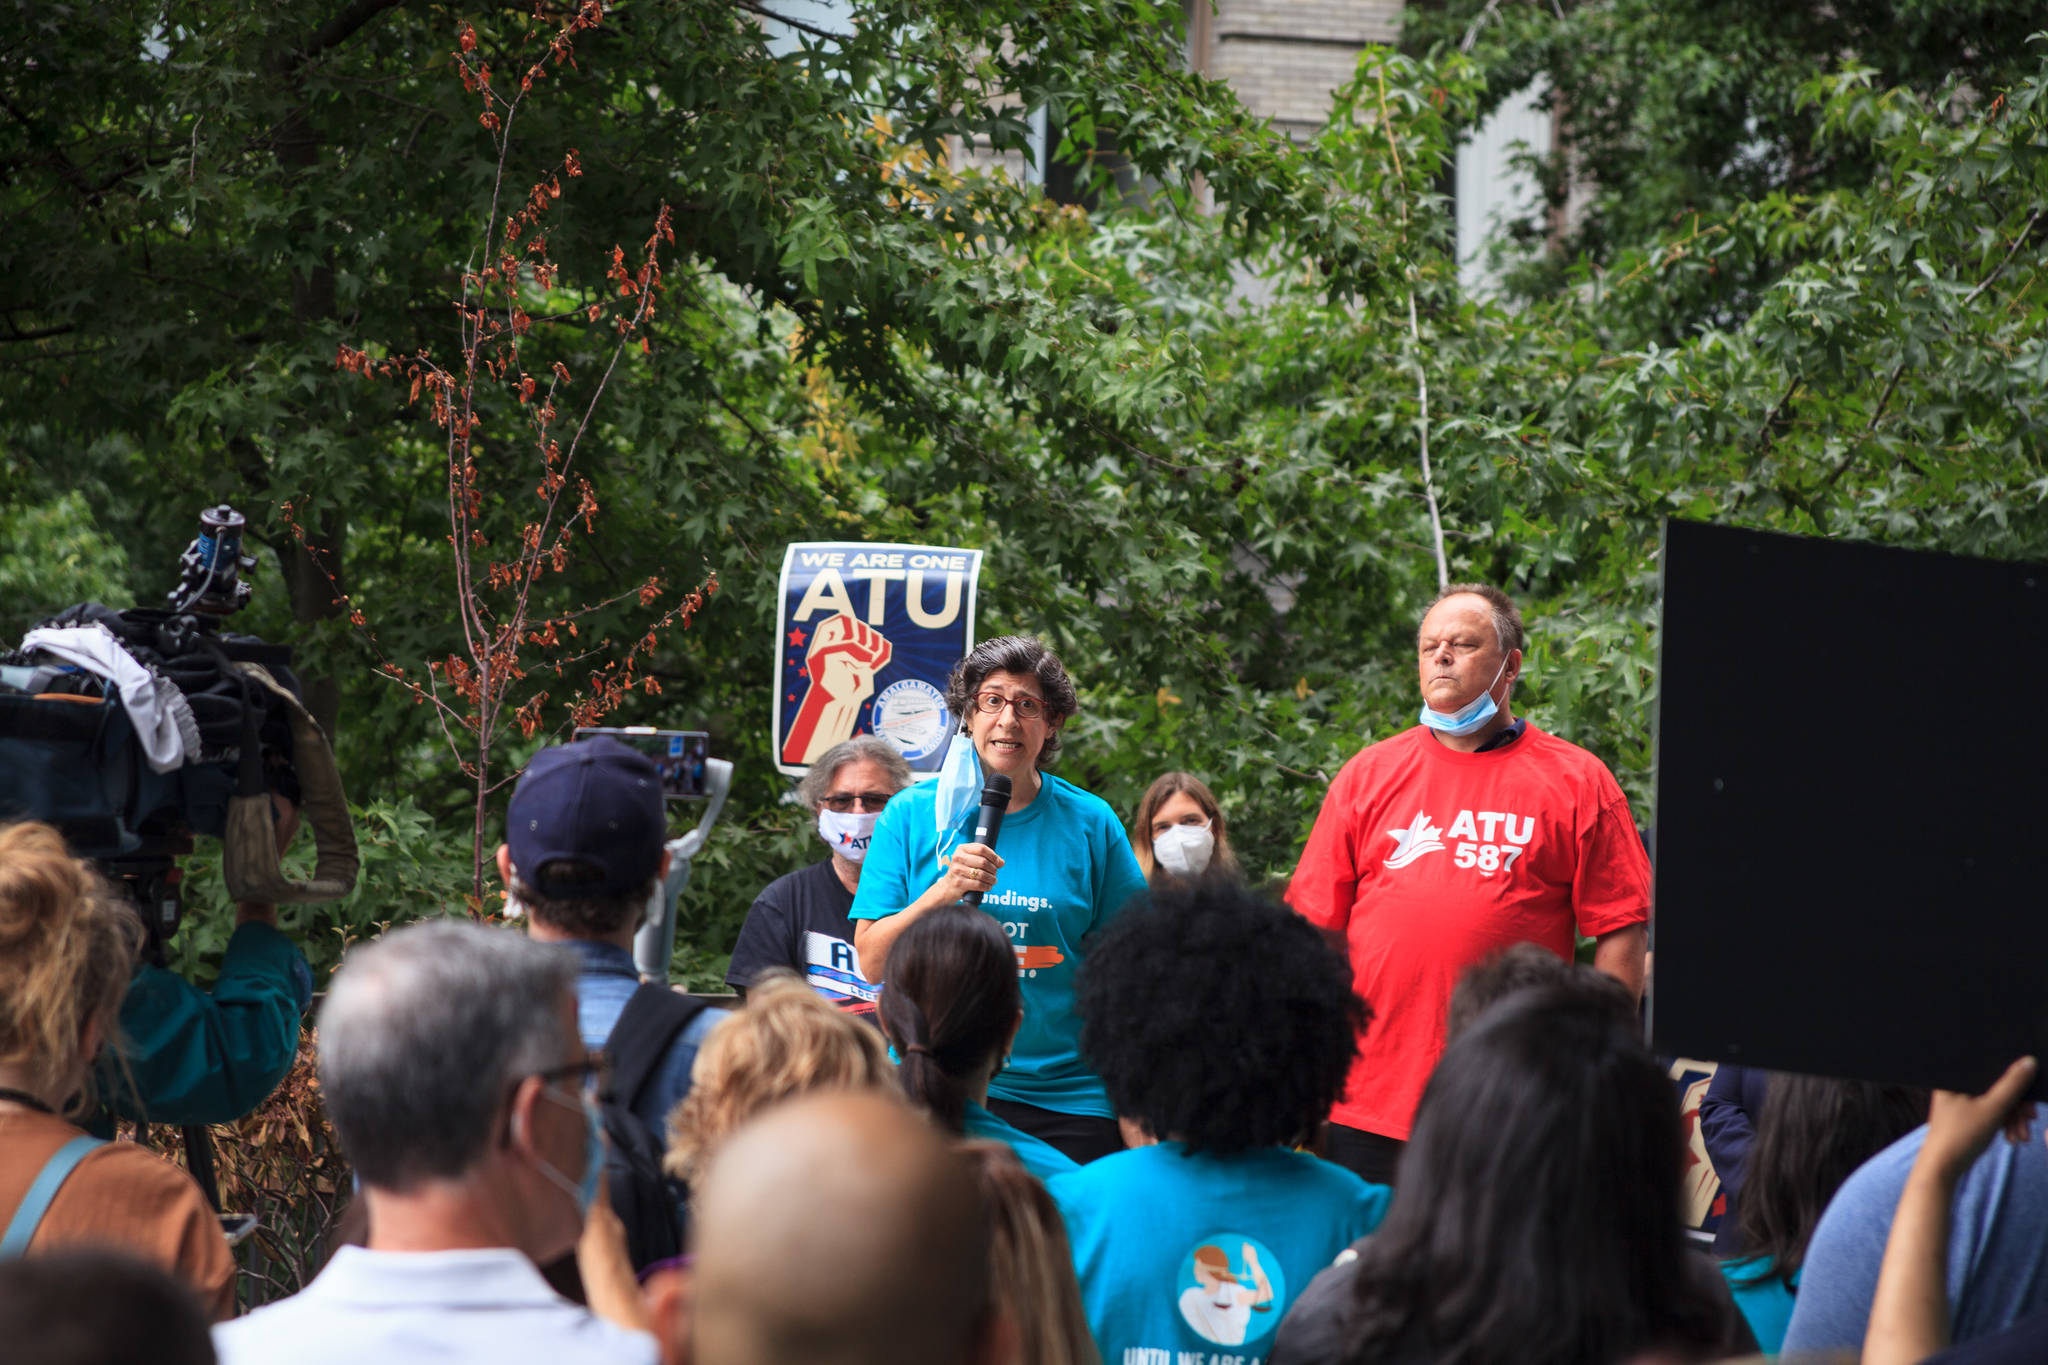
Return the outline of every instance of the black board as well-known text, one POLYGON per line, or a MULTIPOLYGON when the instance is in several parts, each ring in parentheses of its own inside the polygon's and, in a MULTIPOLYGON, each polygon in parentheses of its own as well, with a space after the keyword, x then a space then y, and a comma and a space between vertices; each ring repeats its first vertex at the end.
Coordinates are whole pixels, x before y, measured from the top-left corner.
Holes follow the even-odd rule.
POLYGON ((1651 1035, 1659 1053, 1824 1075, 1981 1091, 2015 1056, 2048 1052, 2048 568, 1672 521, 1665 526, 1654 824, 1656 919, 1651 1035))

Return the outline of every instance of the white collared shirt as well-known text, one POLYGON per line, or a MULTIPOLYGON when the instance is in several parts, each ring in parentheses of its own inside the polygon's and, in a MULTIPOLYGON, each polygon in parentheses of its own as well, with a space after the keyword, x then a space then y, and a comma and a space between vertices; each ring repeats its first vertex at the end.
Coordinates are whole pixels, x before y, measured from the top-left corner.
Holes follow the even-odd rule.
POLYGON ((659 1355, 653 1337, 617 1327, 556 1295, 525 1255, 510 1248, 409 1253, 376 1251, 345 1245, 302 1293, 217 1326, 212 1334, 221 1365, 331 1365, 477 1362, 481 1365, 578 1365, 585 1361, 607 1365, 654 1365, 659 1355))

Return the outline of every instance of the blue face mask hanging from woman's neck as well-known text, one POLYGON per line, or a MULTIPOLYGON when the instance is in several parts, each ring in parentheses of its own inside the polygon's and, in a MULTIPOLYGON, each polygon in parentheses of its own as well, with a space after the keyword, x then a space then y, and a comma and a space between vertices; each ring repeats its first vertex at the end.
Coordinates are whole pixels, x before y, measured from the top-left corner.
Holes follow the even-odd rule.
POLYGON ((949 835, 957 837, 960 826, 969 812, 976 809, 983 781, 982 770, 969 732, 964 725, 952 738, 938 777, 935 804, 936 829, 942 853, 951 847, 949 835))
POLYGON ((1455 712, 1447 713, 1435 711, 1425 702, 1420 709, 1420 724, 1437 732, 1457 736, 1470 735, 1485 726, 1498 712, 1498 706, 1492 694, 1505 669, 1505 653, 1495 678, 1481 694, 1455 712))

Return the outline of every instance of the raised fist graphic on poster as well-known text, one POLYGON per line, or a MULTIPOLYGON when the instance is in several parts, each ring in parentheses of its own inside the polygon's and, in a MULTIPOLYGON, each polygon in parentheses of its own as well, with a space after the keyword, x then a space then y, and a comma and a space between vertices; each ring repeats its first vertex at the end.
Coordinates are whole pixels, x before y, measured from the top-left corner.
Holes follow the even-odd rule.
POLYGON ((949 675, 956 662, 972 648, 980 551, 950 547, 844 542, 799 542, 787 545, 778 580, 771 712, 771 750, 780 773, 798 778, 832 747, 856 736, 874 735, 893 746, 918 778, 937 775, 956 725, 944 704, 949 675))
POLYGON ((892 657, 893 646, 879 631, 843 611, 824 620, 815 628, 808 645, 805 667, 808 685, 782 749, 784 763, 809 764, 831 747, 852 737, 864 703, 873 694, 875 677, 892 657))

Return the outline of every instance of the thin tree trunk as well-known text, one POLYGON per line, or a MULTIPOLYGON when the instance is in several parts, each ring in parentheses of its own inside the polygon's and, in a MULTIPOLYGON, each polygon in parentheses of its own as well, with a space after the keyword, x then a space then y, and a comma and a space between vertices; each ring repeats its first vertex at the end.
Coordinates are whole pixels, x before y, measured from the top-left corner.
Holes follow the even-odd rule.
POLYGON ((1411 331, 1411 344, 1417 377, 1420 409, 1420 466, 1433 537, 1433 547, 1441 592, 1449 587, 1446 549, 1438 502, 1434 489, 1429 450, 1429 411, 1427 379, 1423 363, 1414 293, 1411 289, 1407 298, 1408 319, 1411 331))

